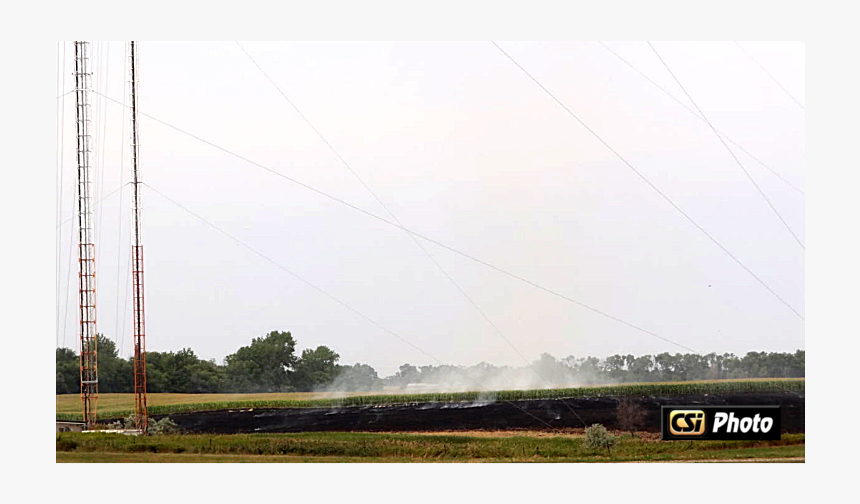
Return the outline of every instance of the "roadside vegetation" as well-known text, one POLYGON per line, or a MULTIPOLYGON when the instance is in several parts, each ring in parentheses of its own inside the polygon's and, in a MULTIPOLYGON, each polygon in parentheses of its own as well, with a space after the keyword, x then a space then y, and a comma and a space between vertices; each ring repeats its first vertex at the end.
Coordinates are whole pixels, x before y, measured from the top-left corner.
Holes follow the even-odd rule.
POLYGON ((305 461, 336 462, 340 461, 383 462, 423 461, 456 462, 478 461, 491 462, 529 461, 544 462, 595 462, 774 459, 805 457, 805 434, 784 434, 780 441, 734 441, 664 442, 616 435, 611 450, 588 447, 583 436, 558 435, 554 436, 521 434, 501 437, 449 435, 323 432, 319 433, 204 435, 162 435, 141 437, 118 434, 92 433, 57 433, 57 462, 208 462, 252 462, 305 461))

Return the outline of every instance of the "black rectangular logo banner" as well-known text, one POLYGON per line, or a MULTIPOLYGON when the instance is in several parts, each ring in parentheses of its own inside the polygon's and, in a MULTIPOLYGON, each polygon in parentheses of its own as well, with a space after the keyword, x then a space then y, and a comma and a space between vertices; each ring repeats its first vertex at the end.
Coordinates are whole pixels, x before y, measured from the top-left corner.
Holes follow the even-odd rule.
POLYGON ((662 440, 780 440, 780 406, 702 406, 662 406, 661 417, 662 440))

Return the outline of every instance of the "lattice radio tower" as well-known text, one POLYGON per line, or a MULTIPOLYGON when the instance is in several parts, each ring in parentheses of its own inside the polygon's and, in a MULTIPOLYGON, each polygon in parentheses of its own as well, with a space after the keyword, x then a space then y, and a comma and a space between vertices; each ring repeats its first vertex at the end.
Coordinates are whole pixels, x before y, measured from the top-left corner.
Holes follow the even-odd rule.
POLYGON ((134 40, 129 43, 131 121, 132 209, 132 251, 133 313, 134 362, 135 415, 135 428, 142 432, 146 431, 148 423, 146 391, 146 356, 145 333, 144 288, 144 269, 141 227, 140 173, 139 166, 139 136, 137 116, 138 110, 138 69, 137 44, 134 40))
POLYGON ((98 377, 96 313, 96 287, 93 197, 93 183, 91 161, 92 149, 90 128, 91 98, 90 88, 92 75, 89 69, 89 42, 74 41, 75 61, 76 129, 78 204, 79 293, 80 379, 83 417, 88 429, 95 426, 97 415, 98 377))

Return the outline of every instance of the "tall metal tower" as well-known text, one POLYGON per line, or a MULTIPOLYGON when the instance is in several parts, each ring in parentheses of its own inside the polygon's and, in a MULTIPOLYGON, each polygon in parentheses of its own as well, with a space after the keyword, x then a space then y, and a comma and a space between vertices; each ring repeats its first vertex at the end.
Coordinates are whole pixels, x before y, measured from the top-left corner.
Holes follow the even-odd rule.
POLYGON ((139 136, 137 116, 138 108, 138 67, 137 44, 134 40, 129 43, 131 121, 132 193, 132 255, 134 366, 135 414, 135 428, 145 432, 148 424, 146 389, 146 359, 144 293, 144 267, 140 212, 141 214, 139 155, 139 136))
POLYGON ((93 204, 93 173, 91 167, 91 153, 90 88, 92 75, 89 71, 89 42, 74 41, 75 69, 76 115, 78 206, 79 291, 80 378, 83 418, 89 428, 94 428, 97 415, 98 376, 96 314, 96 285, 93 204))

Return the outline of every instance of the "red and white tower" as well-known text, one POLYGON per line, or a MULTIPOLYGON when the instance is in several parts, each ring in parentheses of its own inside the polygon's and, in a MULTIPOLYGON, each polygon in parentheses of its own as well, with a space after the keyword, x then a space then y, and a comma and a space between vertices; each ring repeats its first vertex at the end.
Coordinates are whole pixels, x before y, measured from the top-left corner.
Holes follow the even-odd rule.
POLYGON ((137 42, 129 42, 131 122, 132 210, 132 245, 133 321, 134 355, 135 423, 135 428, 145 433, 148 423, 146 389, 147 385, 146 376, 145 315, 144 304, 144 268, 141 223, 141 208, 140 189, 141 183, 139 165, 139 134, 137 117, 138 107, 138 71, 137 42))
POLYGON ((79 302, 80 364, 80 385, 83 413, 83 418, 89 428, 94 427, 97 416, 98 377, 96 312, 96 287, 94 230, 92 150, 91 119, 91 81, 92 75, 89 69, 89 42, 74 41, 75 61, 76 127, 77 149, 77 176, 78 202, 79 302))

